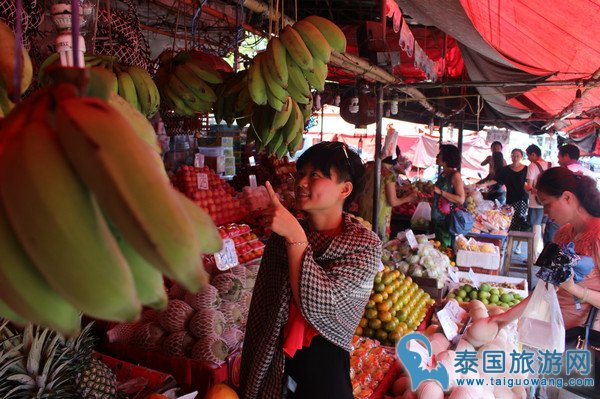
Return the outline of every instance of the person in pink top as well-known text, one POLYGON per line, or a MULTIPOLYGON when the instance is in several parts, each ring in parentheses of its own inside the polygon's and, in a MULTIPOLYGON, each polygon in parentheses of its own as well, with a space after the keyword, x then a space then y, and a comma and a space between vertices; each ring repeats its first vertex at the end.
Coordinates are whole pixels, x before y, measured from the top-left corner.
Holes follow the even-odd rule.
MULTIPOLYGON (((600 308, 600 192, 596 186, 596 182, 591 177, 576 174, 564 167, 554 167, 542 173, 536 183, 537 195, 547 214, 560 226, 553 239, 556 244, 565 245, 572 242, 575 246, 575 251, 578 255, 591 257, 594 261, 594 266, 581 281, 575 283, 573 277, 560 285, 557 294, 564 322, 565 329, 582 326, 585 322, 590 310, 590 305, 600 308), (576 301, 581 305, 577 306, 576 301)), ((529 297, 507 312, 494 317, 501 327, 505 324, 521 316, 527 305, 529 297)), ((597 319, 593 329, 600 331, 600 325, 597 319)), ((537 284, 545 284, 541 281, 537 284)))

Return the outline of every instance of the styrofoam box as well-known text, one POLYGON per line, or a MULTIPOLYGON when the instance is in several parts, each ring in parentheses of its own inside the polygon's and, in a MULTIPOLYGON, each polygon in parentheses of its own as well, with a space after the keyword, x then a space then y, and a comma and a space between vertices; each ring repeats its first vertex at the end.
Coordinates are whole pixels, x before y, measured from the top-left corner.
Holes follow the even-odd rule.
POLYGON ((235 166, 225 166, 224 170, 224 174, 228 176, 232 176, 235 175, 236 170, 235 166))
POLYGON ((222 147, 198 147, 198 152, 208 157, 216 157, 223 156, 224 154, 224 148, 222 147))
POLYGON ((456 265, 464 267, 478 267, 486 269, 497 270, 500 266, 500 255, 498 252, 494 253, 474 252, 476 251, 458 250, 456 257, 456 265))
MULTIPOLYGON (((499 283, 503 283, 503 282, 516 284, 514 285, 519 286, 523 286, 525 289, 518 289, 502 288, 506 291, 514 292, 520 294, 524 298, 529 295, 529 289, 528 284, 526 279, 518 278, 515 277, 499 276, 485 274, 475 273, 476 278, 478 279, 480 284, 485 283, 493 283, 491 282, 499 283)), ((459 278, 465 278, 469 279, 469 273, 460 271, 458 273, 459 278)), ((450 282, 450 290, 453 290, 464 283, 456 283, 450 282)))

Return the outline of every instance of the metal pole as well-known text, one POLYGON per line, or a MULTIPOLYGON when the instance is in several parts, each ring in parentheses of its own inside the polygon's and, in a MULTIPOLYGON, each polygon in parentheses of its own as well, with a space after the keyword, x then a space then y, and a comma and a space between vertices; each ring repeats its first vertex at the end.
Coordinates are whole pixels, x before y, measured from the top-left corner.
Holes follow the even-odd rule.
POLYGON ((323 142, 324 126, 324 104, 322 104, 321 109, 321 124, 320 137, 320 141, 323 142))
POLYGON ((376 88, 378 98, 377 102, 376 117, 375 154, 373 200, 373 213, 372 228, 381 238, 385 232, 379 232, 379 223, 377 222, 379 217, 379 197, 381 182, 381 147, 383 123, 382 121, 383 113, 383 85, 377 81, 376 88))
MULTIPOLYGON (((439 148, 441 151, 441 147, 443 143, 443 127, 442 125, 443 121, 440 121, 439 134, 440 135, 439 140, 439 148)), ((441 166, 438 166, 438 176, 441 175, 441 166)), ((438 151, 439 153, 439 150, 438 151)))
MULTIPOLYGON (((464 124, 464 120, 465 119, 461 120, 459 128, 458 143, 458 150, 462 155, 463 150, 463 140, 464 124)), ((461 171, 462 163, 462 156, 461 154, 461 162, 459 165, 458 170, 461 171)))

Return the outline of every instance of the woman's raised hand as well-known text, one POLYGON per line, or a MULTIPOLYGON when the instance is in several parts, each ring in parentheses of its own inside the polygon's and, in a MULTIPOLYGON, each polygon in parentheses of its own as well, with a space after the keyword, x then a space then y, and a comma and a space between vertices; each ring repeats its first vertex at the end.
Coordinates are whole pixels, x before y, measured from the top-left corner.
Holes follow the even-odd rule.
POLYGON ((306 236, 296 217, 286 209, 273 189, 270 182, 266 181, 265 185, 271 201, 271 206, 262 213, 267 226, 274 232, 285 238, 291 242, 304 240, 306 236))

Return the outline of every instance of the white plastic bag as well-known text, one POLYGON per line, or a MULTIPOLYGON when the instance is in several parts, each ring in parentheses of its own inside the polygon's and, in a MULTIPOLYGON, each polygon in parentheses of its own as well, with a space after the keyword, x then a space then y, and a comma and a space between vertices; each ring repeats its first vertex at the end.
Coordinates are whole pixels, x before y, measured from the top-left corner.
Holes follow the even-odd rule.
POLYGON ((542 281, 539 281, 535 288, 527 305, 519 321, 518 333, 520 342, 528 346, 539 349, 552 351, 555 350, 560 353, 564 352, 565 346, 565 329, 560 307, 556 293, 556 289, 553 285, 549 285, 542 281))
POLYGON ((431 219, 431 207, 429 202, 423 201, 418 204, 412 217, 411 218, 411 224, 414 228, 415 226, 420 227, 427 228, 431 219))

